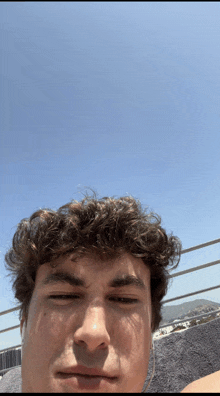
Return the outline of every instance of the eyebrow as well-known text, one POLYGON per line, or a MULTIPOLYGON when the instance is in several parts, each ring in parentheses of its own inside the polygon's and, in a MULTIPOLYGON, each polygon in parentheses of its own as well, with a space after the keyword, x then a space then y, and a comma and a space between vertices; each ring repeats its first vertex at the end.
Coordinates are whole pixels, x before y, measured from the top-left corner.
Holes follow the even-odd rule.
MULTIPOLYGON (((72 286, 81 286, 86 288, 87 287, 85 281, 74 274, 70 274, 64 271, 57 271, 57 272, 47 275, 47 276, 42 282, 43 285, 62 283, 67 283, 71 285, 72 286)), ((108 283, 108 287, 115 288, 127 286, 134 286, 143 290, 147 289, 144 283, 140 278, 133 275, 127 274, 122 274, 124 275, 119 275, 117 276, 108 283)))
POLYGON ((47 276, 42 282, 43 285, 53 284, 62 283, 68 283, 72 286, 81 286, 86 287, 85 281, 73 274, 70 274, 66 272, 62 271, 57 271, 57 272, 47 275, 47 276))
POLYGON ((134 286, 139 288, 143 290, 144 289, 146 289, 146 287, 144 283, 140 278, 133 275, 128 274, 124 274, 122 275, 116 276, 109 284, 110 287, 117 287, 130 286, 134 286))

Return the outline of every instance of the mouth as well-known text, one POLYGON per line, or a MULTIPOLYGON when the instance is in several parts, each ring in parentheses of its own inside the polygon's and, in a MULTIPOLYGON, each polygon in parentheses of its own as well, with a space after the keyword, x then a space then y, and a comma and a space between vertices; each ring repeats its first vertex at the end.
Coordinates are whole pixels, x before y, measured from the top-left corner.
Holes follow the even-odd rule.
POLYGON ((57 372, 57 377, 61 380, 65 381, 65 383, 70 385, 71 386, 82 389, 96 389, 102 386, 110 384, 114 384, 117 380, 117 377, 113 377, 102 375, 96 375, 77 373, 61 372, 57 372))

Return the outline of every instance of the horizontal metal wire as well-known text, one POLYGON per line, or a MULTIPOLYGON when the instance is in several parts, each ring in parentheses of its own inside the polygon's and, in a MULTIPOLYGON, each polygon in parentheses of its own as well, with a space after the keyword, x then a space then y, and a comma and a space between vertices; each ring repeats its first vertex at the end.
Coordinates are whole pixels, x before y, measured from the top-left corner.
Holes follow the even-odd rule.
POLYGON ((213 240, 209 242, 204 243, 196 246, 194 246, 190 248, 185 249, 181 251, 181 254, 183 254, 199 249, 210 245, 215 244, 220 242, 220 237, 219 239, 213 240))
POLYGON ((0 350, 0 353, 5 352, 12 349, 21 348, 21 344, 17 345, 3 349, 4 350, 0 350))
POLYGON ((172 322, 170 322, 161 326, 159 326, 159 329, 157 331, 161 329, 169 326, 173 326, 178 324, 181 323, 193 320, 194 319, 200 318, 201 317, 205 317, 220 312, 220 308, 214 311, 211 311, 207 313, 200 314, 192 317, 185 317, 185 318, 178 321, 172 322))
POLYGON ((2 375, 7 372, 11 370, 11 369, 15 369, 16 368, 21 367, 21 365, 16 365, 18 366, 15 366, 8 368, 0 370, 0 375, 2 375))
POLYGON ((220 260, 216 260, 216 261, 211 262, 198 266, 182 271, 180 271, 174 274, 170 275, 169 274, 169 278, 172 278, 183 275, 187 273, 188 273, 202 269, 210 266, 215 265, 220 263, 220 260))
POLYGON ((20 309, 21 305, 18 306, 14 308, 13 308, 0 312, 0 316, 3 315, 8 314, 9 313, 20 309))
POLYGON ((1 330, 0 329, 0 333, 6 332, 20 327, 20 325, 17 325, 15 326, 1 330))
POLYGON ((220 288, 220 285, 219 285, 205 289, 201 290, 191 293, 190 293, 180 296, 167 300, 162 301, 162 305, 163 304, 173 301, 187 297, 197 294, 198 294, 208 291, 213 290, 219 288, 220 288))

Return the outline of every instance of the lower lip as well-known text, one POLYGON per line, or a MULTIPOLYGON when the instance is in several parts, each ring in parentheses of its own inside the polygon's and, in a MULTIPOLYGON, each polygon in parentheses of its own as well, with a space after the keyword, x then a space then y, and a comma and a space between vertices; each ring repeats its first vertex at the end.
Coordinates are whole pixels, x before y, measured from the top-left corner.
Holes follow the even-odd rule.
POLYGON ((65 383, 69 383, 70 385, 75 386, 74 385, 79 388, 90 389, 95 389, 103 385, 110 384, 114 384, 112 383, 116 382, 116 378, 111 378, 99 376, 90 376, 79 374, 75 374, 59 373, 59 378, 65 380, 65 383))

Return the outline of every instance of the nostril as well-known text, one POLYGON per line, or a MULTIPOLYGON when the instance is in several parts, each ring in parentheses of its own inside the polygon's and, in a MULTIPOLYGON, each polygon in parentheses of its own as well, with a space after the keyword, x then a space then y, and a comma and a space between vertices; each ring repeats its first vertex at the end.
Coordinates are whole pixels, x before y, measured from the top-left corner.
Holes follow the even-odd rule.
POLYGON ((86 345, 85 341, 81 340, 79 340, 75 341, 76 344, 80 346, 82 346, 86 345))

